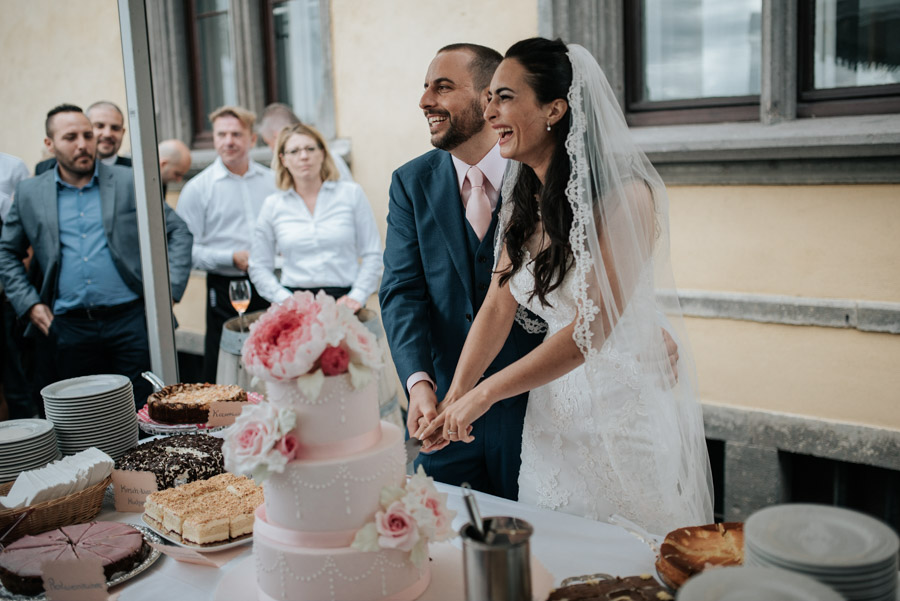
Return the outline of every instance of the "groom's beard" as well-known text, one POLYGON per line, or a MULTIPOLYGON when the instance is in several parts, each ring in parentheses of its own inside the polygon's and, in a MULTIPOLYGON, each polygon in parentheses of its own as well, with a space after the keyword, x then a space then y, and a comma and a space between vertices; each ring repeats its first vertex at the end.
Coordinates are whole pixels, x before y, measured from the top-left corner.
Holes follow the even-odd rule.
POLYGON ((431 109, 431 113, 447 116, 449 125, 448 130, 441 135, 432 136, 431 141, 432 145, 440 150, 450 151, 468 140, 481 131, 485 124, 483 113, 483 108, 480 101, 476 100, 464 111, 451 119, 449 112, 431 109))

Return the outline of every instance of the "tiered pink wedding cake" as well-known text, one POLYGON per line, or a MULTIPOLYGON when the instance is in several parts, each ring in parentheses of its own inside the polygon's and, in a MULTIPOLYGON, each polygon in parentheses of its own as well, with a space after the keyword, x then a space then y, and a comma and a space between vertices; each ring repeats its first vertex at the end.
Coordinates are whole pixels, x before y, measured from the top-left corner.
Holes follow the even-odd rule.
POLYGON ((267 402, 247 407, 226 435, 224 447, 226 469, 264 481, 265 503, 258 509, 254 526, 254 550, 258 595, 263 600, 332 601, 412 600, 423 594, 430 581, 427 542, 450 539, 453 514, 446 509, 446 496, 437 492, 431 479, 420 472, 407 481, 401 428, 380 420, 375 375, 382 362, 375 338, 348 309, 324 294, 297 293, 255 322, 242 352, 247 371, 267 382, 267 402))

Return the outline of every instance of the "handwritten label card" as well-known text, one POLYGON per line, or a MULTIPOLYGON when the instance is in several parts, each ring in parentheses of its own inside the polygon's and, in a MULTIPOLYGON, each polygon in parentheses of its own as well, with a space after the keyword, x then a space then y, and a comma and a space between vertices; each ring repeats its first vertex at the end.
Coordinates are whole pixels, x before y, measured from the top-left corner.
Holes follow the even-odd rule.
POLYGON ((211 567, 220 568, 237 556, 241 554, 250 547, 245 546, 240 546, 217 552, 211 553, 201 553, 189 548, 153 543, 153 542, 148 543, 154 548, 178 561, 211 567))
POLYGON ((234 423, 236 419, 241 413, 244 406, 248 404, 247 402, 234 402, 216 401, 209 404, 209 415, 207 425, 210 428, 222 426, 228 426, 234 423))
POLYGON ((47 561, 42 566, 42 576, 47 599, 51 601, 106 601, 108 597, 106 580, 100 558, 85 558, 81 559, 47 561))
POLYGON ((115 503, 115 510, 121 512, 144 512, 144 500, 150 494, 157 491, 156 475, 151 472, 142 471, 120 470, 114 469, 112 473, 112 482, 114 487, 115 503))

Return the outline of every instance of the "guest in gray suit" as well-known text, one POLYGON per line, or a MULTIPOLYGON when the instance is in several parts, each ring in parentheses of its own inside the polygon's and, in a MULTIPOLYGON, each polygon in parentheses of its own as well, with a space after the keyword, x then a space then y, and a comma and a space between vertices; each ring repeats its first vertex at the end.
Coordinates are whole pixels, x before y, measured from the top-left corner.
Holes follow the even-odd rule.
MULTIPOLYGON (((45 146, 57 157, 57 168, 20 183, 0 237, 0 279, 18 316, 30 320, 26 335, 35 336, 46 352, 39 354, 45 360, 56 358, 57 379, 101 373, 116 373, 128 376, 134 385, 136 404, 142 406, 150 390, 139 374, 151 367, 145 319, 132 169, 106 165, 97 160, 94 128, 79 107, 62 104, 47 113, 45 146), (39 292, 28 280, 22 261, 30 245, 34 251, 32 269, 39 269, 43 276, 39 292)), ((174 301, 182 297, 190 272, 192 237, 186 225, 169 207, 165 206, 169 266, 174 301)))

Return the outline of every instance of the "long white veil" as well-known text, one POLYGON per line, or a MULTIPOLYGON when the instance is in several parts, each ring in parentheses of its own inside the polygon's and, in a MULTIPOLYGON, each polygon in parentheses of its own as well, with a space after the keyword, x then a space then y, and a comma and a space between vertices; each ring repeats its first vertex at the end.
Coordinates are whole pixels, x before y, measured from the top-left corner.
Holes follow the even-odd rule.
MULTIPOLYGON (((570 130, 565 144, 572 171, 565 191, 573 216, 569 238, 573 262, 577 314, 574 338, 585 359, 585 369, 597 418, 589 426, 593 452, 605 455, 613 472, 607 476, 621 498, 620 511, 653 532, 664 533, 679 526, 712 522, 712 484, 700 405, 697 400, 695 367, 674 285, 670 261, 668 196, 660 176, 634 142, 611 88, 595 59, 582 46, 570 44, 568 50, 574 76, 569 92, 570 130), (668 360, 663 329, 678 343, 677 379, 668 360)), ((503 198, 510 198, 520 166, 512 161, 504 182, 503 198)), ((520 323, 532 330, 534 322, 525 322, 525 311, 519 310, 520 323)), ((510 212, 503 210, 500 219, 506 221, 510 212)), ((497 232, 505 232, 506 223, 501 223, 497 232)))

